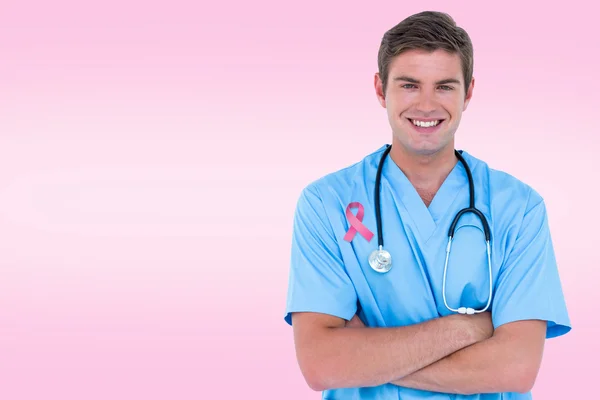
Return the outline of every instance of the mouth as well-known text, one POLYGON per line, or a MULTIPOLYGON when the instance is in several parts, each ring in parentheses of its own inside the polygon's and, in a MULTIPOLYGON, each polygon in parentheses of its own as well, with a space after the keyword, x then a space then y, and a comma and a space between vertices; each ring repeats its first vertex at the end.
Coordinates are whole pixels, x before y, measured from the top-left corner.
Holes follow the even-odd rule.
POLYGON ((413 129, 420 133, 431 133, 435 132, 440 129, 440 127, 445 120, 446 119, 428 120, 419 120, 407 118, 411 125, 413 129))

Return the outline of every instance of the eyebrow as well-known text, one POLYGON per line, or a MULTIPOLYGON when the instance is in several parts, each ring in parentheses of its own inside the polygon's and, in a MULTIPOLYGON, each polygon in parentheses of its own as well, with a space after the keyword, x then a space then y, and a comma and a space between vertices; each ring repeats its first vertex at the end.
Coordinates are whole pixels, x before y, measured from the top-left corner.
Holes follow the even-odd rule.
MULTIPOLYGON (((419 80, 406 76, 401 76, 399 77, 394 77, 393 81, 404 81, 412 83, 420 84, 421 83, 419 80)), ((449 79, 445 79, 435 82, 436 85, 452 83, 458 84, 462 83, 458 80, 453 78, 447 78, 449 79)))

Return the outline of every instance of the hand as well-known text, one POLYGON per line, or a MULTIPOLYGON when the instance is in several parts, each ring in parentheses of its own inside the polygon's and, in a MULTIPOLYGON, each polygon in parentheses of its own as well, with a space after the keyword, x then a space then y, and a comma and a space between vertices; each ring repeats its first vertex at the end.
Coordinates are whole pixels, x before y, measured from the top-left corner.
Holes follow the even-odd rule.
POLYGON ((350 321, 347 321, 345 327, 348 328, 360 328, 365 327, 365 325, 360 319, 358 316, 358 314, 355 314, 350 321))
POLYGON ((485 312, 466 316, 471 326, 470 332, 474 335, 474 338, 477 342, 485 340, 489 338, 493 335, 494 331, 492 320, 492 316, 490 312, 485 312))

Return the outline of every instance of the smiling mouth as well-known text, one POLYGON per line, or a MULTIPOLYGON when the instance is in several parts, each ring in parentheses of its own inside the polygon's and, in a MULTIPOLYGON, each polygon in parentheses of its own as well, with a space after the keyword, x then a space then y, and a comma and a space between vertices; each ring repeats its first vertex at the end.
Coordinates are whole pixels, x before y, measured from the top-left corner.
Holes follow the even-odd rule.
POLYGON ((445 119, 422 121, 424 120, 418 120, 407 118, 411 123, 414 127, 421 128, 421 129, 434 128, 440 125, 444 120, 445 119))

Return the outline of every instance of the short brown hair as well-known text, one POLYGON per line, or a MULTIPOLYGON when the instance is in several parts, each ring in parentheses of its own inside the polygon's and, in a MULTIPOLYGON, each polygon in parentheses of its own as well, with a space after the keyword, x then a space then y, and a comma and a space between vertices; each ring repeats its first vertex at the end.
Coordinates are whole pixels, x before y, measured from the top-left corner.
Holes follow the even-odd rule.
POLYGON ((378 65, 380 77, 382 81, 384 95, 386 90, 390 63, 394 57, 408 50, 418 49, 432 52, 438 49, 443 49, 450 53, 458 53, 461 60, 466 94, 473 75, 473 47, 469 36, 465 30, 457 26, 452 17, 446 13, 431 11, 425 11, 410 16, 405 19, 385 33, 382 39, 378 55, 378 65))

